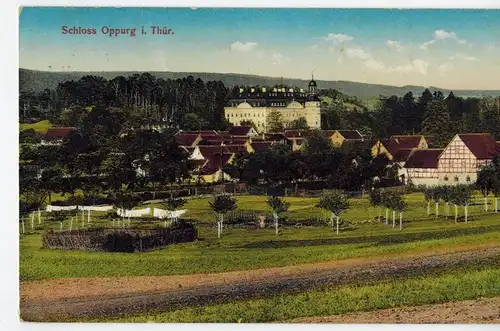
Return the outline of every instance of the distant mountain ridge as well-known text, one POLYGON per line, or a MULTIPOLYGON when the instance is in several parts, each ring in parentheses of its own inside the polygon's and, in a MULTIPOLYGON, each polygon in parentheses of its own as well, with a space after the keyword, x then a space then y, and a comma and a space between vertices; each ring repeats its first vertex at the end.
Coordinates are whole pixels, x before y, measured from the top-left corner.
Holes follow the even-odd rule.
MULTIPOLYGON (((168 79, 176 79, 191 76, 207 81, 213 80, 218 81, 222 81, 226 86, 230 88, 236 85, 253 85, 268 86, 281 83, 282 80, 285 85, 307 88, 309 80, 289 78, 274 77, 229 73, 176 72, 172 72, 148 71, 153 75, 159 78, 168 79)), ((38 92, 48 88, 53 89, 61 82, 69 80, 77 80, 86 75, 92 75, 101 76, 106 79, 110 80, 118 76, 128 76, 145 71, 119 71, 71 72, 53 72, 25 69, 19 68, 19 77, 20 91, 31 91, 38 92)), ((413 86, 409 85, 400 87, 387 85, 364 83, 348 81, 336 81, 316 80, 319 89, 326 89, 330 88, 335 89, 342 93, 364 99, 381 95, 389 96, 394 95, 402 96, 406 93, 410 91, 417 95, 427 88, 423 86, 413 86)), ((452 90, 456 96, 470 97, 493 96, 500 96, 500 90, 452 90)), ((434 87, 427 87, 432 91, 437 90, 442 91, 446 96, 451 90, 434 87)))

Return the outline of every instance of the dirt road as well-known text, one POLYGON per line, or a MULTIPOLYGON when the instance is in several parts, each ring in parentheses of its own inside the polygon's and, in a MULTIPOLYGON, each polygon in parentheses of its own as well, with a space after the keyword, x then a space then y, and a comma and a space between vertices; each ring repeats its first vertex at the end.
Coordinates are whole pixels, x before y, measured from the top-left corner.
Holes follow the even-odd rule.
POLYGON ((500 324, 500 297, 494 297, 492 298, 484 298, 473 300, 459 301, 455 301, 439 304, 426 305, 414 307, 395 308, 348 314, 324 317, 314 317, 294 320, 293 323, 324 323, 353 324, 368 324, 372 323, 389 324, 405 323, 408 324, 431 324, 435 323, 470 324, 485 323, 500 324))
MULTIPOLYGON (((384 259, 380 258, 367 260, 357 259, 299 266, 203 275, 173 276, 160 277, 163 283, 150 277, 151 284, 146 282, 134 289, 120 290, 120 283, 131 285, 120 278, 107 278, 109 287, 100 285, 97 278, 93 292, 88 286, 83 295, 75 294, 71 294, 71 290, 59 291, 54 287, 40 291, 45 285, 62 280, 25 284, 21 284, 21 318, 27 321, 61 321, 71 319, 106 316, 111 317, 192 306, 196 306, 250 298, 263 297, 283 293, 293 293, 315 288, 341 285, 356 282, 370 283, 390 278, 405 277, 422 274, 428 271, 475 263, 482 260, 486 263, 490 260, 500 258, 500 247, 483 247, 456 253, 444 253, 418 257, 412 256, 384 259)), ((79 289, 78 280, 65 280, 71 283, 71 288, 79 289)))

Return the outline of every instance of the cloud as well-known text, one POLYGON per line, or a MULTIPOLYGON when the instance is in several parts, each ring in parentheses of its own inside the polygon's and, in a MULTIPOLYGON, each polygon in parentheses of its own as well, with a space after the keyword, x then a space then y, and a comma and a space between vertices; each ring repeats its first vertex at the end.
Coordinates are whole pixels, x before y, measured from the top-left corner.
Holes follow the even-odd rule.
POLYGON ((454 66, 450 61, 448 61, 438 66, 438 69, 439 75, 444 76, 446 76, 449 72, 453 70, 454 66))
POLYGON ((434 31, 433 36, 434 34, 434 39, 424 43, 419 47, 424 50, 428 50, 429 46, 435 43, 436 41, 441 40, 445 40, 450 39, 455 41, 459 44, 465 44, 468 42, 464 39, 460 39, 455 32, 450 32, 443 30, 439 29, 434 31))
POLYGON ((337 43, 341 43, 355 39, 353 37, 348 35, 339 33, 340 34, 329 33, 324 39, 327 41, 331 41, 337 43))
POLYGON ((345 50, 345 54, 348 58, 361 60, 363 62, 364 66, 374 71, 382 72, 387 73, 400 73, 402 74, 415 73, 423 75, 427 75, 429 63, 425 61, 420 59, 410 60, 410 62, 404 65, 391 66, 383 62, 372 57, 372 55, 366 51, 360 48, 349 48, 345 50))
POLYGON ((477 57, 465 55, 463 54, 456 54, 452 56, 449 59, 453 61, 454 60, 459 60, 472 61, 476 61, 477 59, 477 57))
POLYGON ((428 50, 428 47, 436 42, 436 40, 433 40, 426 42, 421 45, 420 44, 420 48, 424 50, 428 50))
POLYGON ((243 43, 239 41, 235 41, 237 42, 233 42, 230 46, 231 51, 243 52, 247 52, 252 50, 256 48, 258 45, 257 43, 253 42, 249 42, 243 43))
POLYGON ((313 49, 317 49, 318 48, 318 44, 313 44, 315 45, 311 45, 310 48, 313 49))
POLYGON ((290 58, 287 57, 280 53, 281 52, 274 51, 271 57, 272 64, 275 65, 280 65, 290 61, 290 58))
POLYGON ((386 45, 390 48, 397 49, 395 50, 400 51, 402 50, 402 46, 399 42, 391 40, 387 40, 386 43, 386 45))
POLYGON ((439 40, 452 39, 456 41, 460 44, 465 44, 467 40, 459 39, 457 36, 455 32, 449 32, 442 30, 435 30, 434 32, 434 36, 436 40, 439 40))
POLYGON ((363 60, 367 60, 371 58, 371 55, 362 49, 360 48, 347 48, 345 51, 346 56, 350 58, 360 59, 363 60))

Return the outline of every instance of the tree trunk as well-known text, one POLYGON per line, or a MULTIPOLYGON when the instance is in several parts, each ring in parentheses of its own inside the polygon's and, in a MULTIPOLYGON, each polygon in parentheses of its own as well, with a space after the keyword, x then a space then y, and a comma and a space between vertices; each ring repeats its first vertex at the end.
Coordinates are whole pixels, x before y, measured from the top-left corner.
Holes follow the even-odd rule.
POLYGON ((278 220, 278 216, 275 212, 274 218, 275 222, 275 228, 276 236, 278 236, 278 225, 279 227, 278 220))
POLYGON ((72 231, 73 219, 73 217, 71 217, 70 226, 70 231, 72 231))
POLYGON ((435 210, 436 218, 438 218, 439 214, 439 202, 436 202, 435 206, 435 210))
POLYGON ((339 235, 339 221, 340 217, 338 215, 336 218, 336 234, 339 235))
POLYGON ((495 212, 498 213, 498 198, 495 198, 495 212))
POLYGON ((223 224, 224 220, 224 216, 222 213, 221 218, 221 234, 223 231, 223 224))
POLYGON ((385 211, 386 212, 385 217, 385 225, 388 225, 388 213, 389 211, 387 207, 385 211))
POLYGON ((402 218, 403 212, 400 212, 399 215, 399 225, 401 231, 402 229, 402 218))
POLYGON ((445 206, 446 210, 446 219, 448 219, 449 215, 449 202, 446 202, 446 208, 445 206))
POLYGON ((392 219, 393 223, 392 227, 395 228, 395 218, 396 212, 394 209, 393 212, 392 219))
POLYGON ((219 240, 221 236, 220 229, 220 219, 217 223, 218 238, 219 240))
POLYGON ((381 223, 381 211, 382 210, 378 209, 378 222, 381 223))
POLYGON ((88 216, 87 223, 90 223, 90 219, 91 213, 90 208, 88 211, 88 216))
POLYGON ((31 221, 31 226, 33 232, 34 230, 34 218, 35 216, 33 212, 32 214, 31 221))
POLYGON ((38 210, 38 223, 40 226, 41 222, 41 212, 39 208, 38 210))
POLYGON ((335 226, 335 222, 334 220, 335 216, 333 212, 331 215, 331 221, 332 231, 334 231, 335 226))
POLYGON ((456 204, 454 205, 455 209, 455 223, 459 222, 458 221, 458 208, 456 204))
POLYGON ((428 201, 427 204, 427 216, 430 216, 430 201, 428 201))
POLYGON ((464 208, 465 210, 465 223, 468 223, 468 207, 466 204, 464 208))
POLYGON ((488 212, 488 198, 486 195, 484 199, 485 208, 485 212, 488 212))
POLYGON ((62 231, 63 227, 63 223, 61 220, 60 225, 60 231, 62 231))

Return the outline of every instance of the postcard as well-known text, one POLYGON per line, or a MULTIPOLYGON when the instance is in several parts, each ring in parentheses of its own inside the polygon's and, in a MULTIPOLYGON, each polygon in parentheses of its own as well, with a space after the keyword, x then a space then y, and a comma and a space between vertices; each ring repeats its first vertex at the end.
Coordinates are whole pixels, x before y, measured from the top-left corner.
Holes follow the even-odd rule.
POLYGON ((24 322, 285 323, 410 323, 500 323, 500 61, 500 10, 257 8, 23 7, 19 14, 19 238, 20 320, 24 322))

